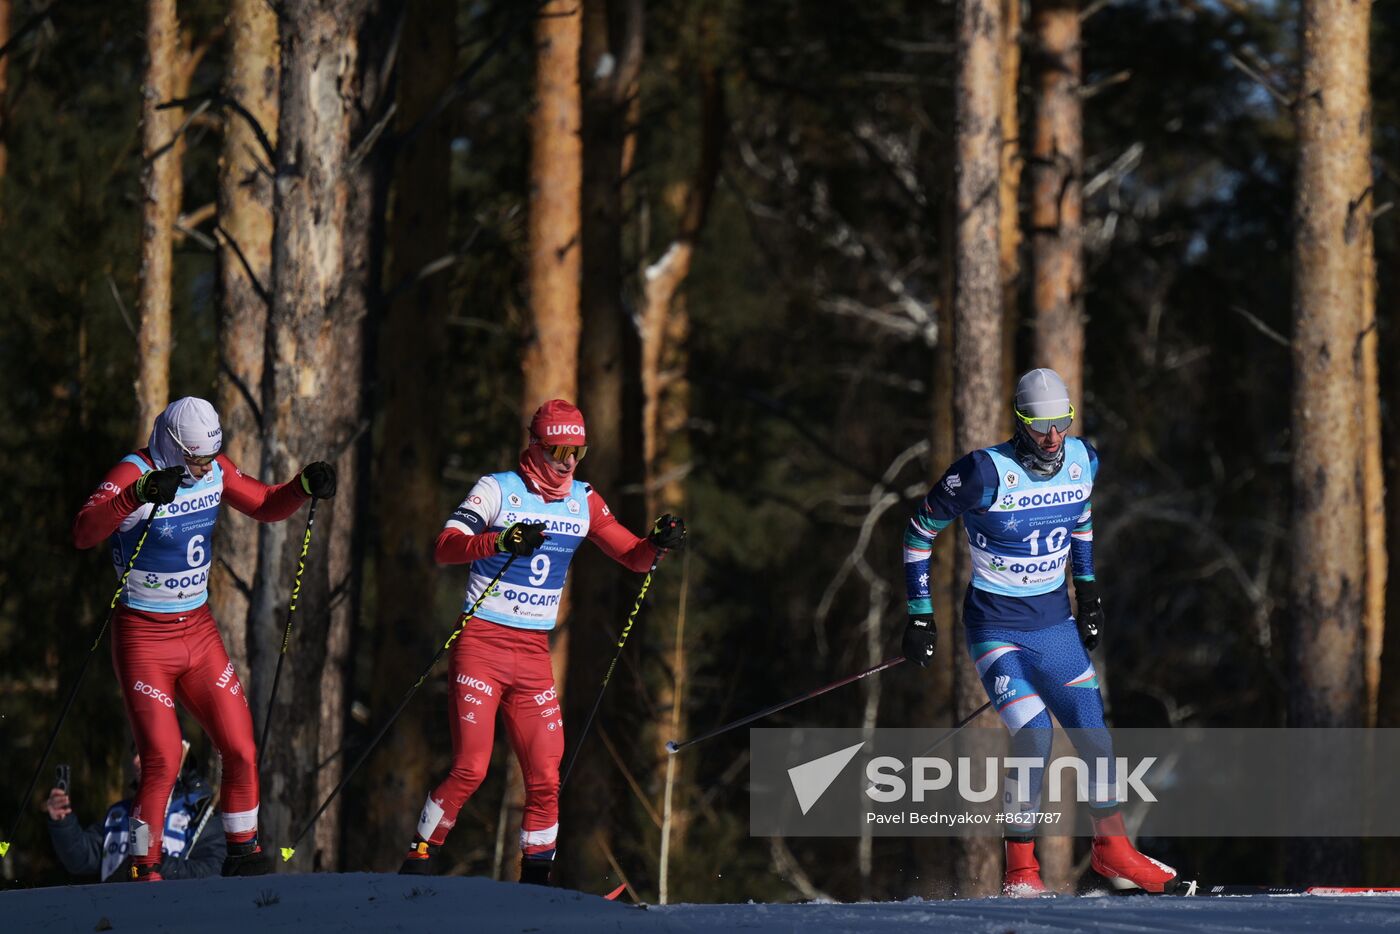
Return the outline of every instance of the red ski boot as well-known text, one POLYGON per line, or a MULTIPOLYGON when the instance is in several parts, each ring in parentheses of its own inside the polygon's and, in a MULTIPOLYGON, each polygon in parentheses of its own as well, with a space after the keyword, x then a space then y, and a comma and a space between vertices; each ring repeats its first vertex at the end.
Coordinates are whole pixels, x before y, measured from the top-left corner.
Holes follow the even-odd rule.
POLYGON ((1121 812, 1115 811, 1110 816, 1093 818, 1095 833, 1092 845, 1091 864, 1093 870, 1110 881, 1122 881, 1150 893, 1172 893, 1179 884, 1178 875, 1174 869, 1139 852, 1128 839, 1121 812))
POLYGON ((1038 862, 1034 854, 1034 840, 1005 840, 1005 871, 1002 892, 1004 896, 1016 898, 1031 898, 1044 896, 1049 894, 1040 877, 1038 862))

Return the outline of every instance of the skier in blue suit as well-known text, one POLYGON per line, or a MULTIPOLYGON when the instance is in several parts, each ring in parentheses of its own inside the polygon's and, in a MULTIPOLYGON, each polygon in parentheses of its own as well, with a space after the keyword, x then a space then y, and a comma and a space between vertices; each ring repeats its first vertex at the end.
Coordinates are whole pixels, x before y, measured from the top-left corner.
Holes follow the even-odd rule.
MULTIPOLYGON (((949 468, 921 504, 903 536, 909 620, 903 639, 904 656, 924 667, 932 660, 937 642, 928 571, 933 540, 958 517, 963 518, 973 571, 963 607, 968 645, 987 694, 1012 735, 1012 755, 1049 760, 1053 715, 1064 728, 1077 730, 1079 756, 1092 764, 1101 756, 1113 761, 1095 670, 1086 650, 1096 647, 1105 618, 1093 569, 1091 493, 1100 461, 1088 441, 1067 436, 1075 415, 1065 383, 1052 369, 1034 369, 1019 378, 1015 400, 1016 430, 1010 441, 966 454, 949 468), (1065 570, 1072 570, 1080 612, 1077 618, 1071 613, 1065 570)), ((1158 893, 1176 888, 1176 871, 1138 852, 1129 840, 1111 787, 1117 779, 1110 771, 1106 790, 1090 783, 1090 803, 1095 833, 1091 865, 1100 875, 1158 893)), ((1008 771, 1005 784, 1006 867, 1002 891, 1015 897, 1045 894, 1033 848, 1043 769, 1032 769, 1018 782, 1018 771, 1008 771)))

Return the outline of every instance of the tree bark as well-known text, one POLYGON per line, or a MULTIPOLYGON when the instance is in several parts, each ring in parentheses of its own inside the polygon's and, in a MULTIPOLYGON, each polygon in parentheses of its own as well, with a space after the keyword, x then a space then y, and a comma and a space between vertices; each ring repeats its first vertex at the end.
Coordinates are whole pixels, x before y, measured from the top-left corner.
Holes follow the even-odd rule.
POLYGON ((541 9, 536 29, 536 102, 530 118, 531 154, 530 160, 529 291, 532 331, 522 362, 525 386, 522 411, 526 421, 540 404, 552 398, 577 398, 581 251, 579 247, 581 167, 579 59, 582 15, 575 0, 551 0, 541 9))
MULTIPOLYGON (((344 712, 344 662, 356 593, 353 556, 358 463, 354 444, 361 432, 361 364, 370 270, 367 231, 369 212, 363 164, 352 164, 351 150, 365 106, 360 38, 369 3, 328 0, 292 0, 283 7, 287 27, 281 37, 281 76, 272 297, 263 388, 269 401, 264 413, 263 473, 272 480, 288 479, 310 460, 331 460, 340 475, 336 497, 322 506, 303 577, 296 620, 284 662, 268 749, 261 750, 263 837, 289 841, 340 775, 341 758, 320 765, 340 742, 344 712)), ((299 513, 292 521, 261 526, 259 564, 250 629, 255 718, 265 709, 285 623, 283 600, 289 592, 301 545, 299 513)), ((337 865, 338 807, 322 816, 298 868, 327 870, 337 865)))
MULTIPOLYGON (((261 468, 261 441, 262 383, 268 310, 266 291, 271 282, 273 230, 271 168, 250 123, 227 108, 219 167, 219 370, 216 399, 224 431, 224 450, 235 463, 252 471, 261 468)), ((243 106, 275 145, 279 63, 276 14, 264 0, 233 0, 226 23, 230 46, 223 93, 243 106)), ((210 607, 220 625, 231 660, 247 684, 249 597, 257 568, 258 548, 257 522, 235 510, 225 510, 215 534, 215 561, 210 588, 210 607)))
MULTIPOLYGON (((373 723, 384 721, 440 643, 439 634, 451 623, 432 614, 438 574, 433 564, 432 543, 445 518, 441 498, 441 382, 445 365, 447 276, 422 272, 449 252, 449 211, 443 208, 450 175, 450 122, 440 119, 429 124, 398 153, 393 204, 389 225, 391 301, 380 329, 378 388, 381 408, 376 485, 395 494, 375 501, 378 533, 374 558, 376 617, 373 639, 375 675, 369 688, 373 723)), ((381 841, 411 839, 413 820, 435 776, 421 715, 399 719, 366 766, 365 840, 349 842, 358 850, 352 864, 394 870, 401 854, 381 841)), ((449 87, 456 51, 451 0, 428 0, 407 7, 400 56, 396 122, 401 131, 415 125, 449 87)))
POLYGON ((1024 160, 1021 145, 1019 95, 1019 74, 1021 62, 1022 18, 1023 0, 1002 0, 1003 20, 1000 124, 1002 135, 1000 177, 1000 247, 1003 300, 1002 361, 1003 393, 1006 398, 1012 397, 1018 374, 1016 368, 1016 346, 1020 320, 1021 250, 1023 241, 1019 208, 1021 181, 1024 160))
POLYGON ((1381 387, 1379 367, 1379 341, 1376 305, 1377 277, 1373 228, 1368 221, 1364 232, 1362 326, 1362 405, 1364 440, 1363 464, 1365 517, 1366 587, 1364 618, 1364 660, 1367 726, 1375 727, 1379 721, 1383 651, 1387 610, 1386 592, 1389 567, 1386 530, 1386 495, 1381 412, 1381 387))
MULTIPOLYGON (((959 0, 956 13, 959 61, 955 92, 956 108, 957 197, 954 394, 955 444, 960 453, 1002 441, 1008 403, 1002 392, 1002 286, 999 248, 999 174, 1002 142, 999 110, 1001 87, 1001 0, 959 0)), ((965 896, 993 894, 1000 888, 1001 842, 993 838, 963 838, 957 876, 957 894, 965 896)), ((959 659, 955 673, 955 707, 961 717, 985 703, 985 693, 963 644, 960 625, 950 642, 959 659)), ((966 548, 959 548, 958 580, 966 580, 970 571, 966 548)))
MULTIPOLYGON (((1035 89, 1031 160, 1032 316, 1033 323, 1032 366, 1047 366, 1062 375, 1076 404, 1083 406, 1083 355, 1085 346, 1083 304, 1082 205, 1083 126, 1081 96, 1082 69, 1079 0, 1031 0, 1033 85, 1035 89)), ((1072 883, 1074 837, 1045 834, 1038 844, 1043 880, 1051 890, 1069 891, 1072 883)), ((1065 819, 1074 819, 1073 802, 1065 804, 1065 819)))
MULTIPOLYGON (((582 17, 581 4, 575 0, 549 0, 540 10, 536 26, 536 100, 530 119, 531 155, 530 159, 529 286, 531 333, 522 358, 523 389, 522 423, 527 422, 541 403, 553 398, 577 400, 580 321, 580 199, 582 179, 581 100, 579 72, 582 17)), ((556 687, 567 704, 571 696, 565 690, 569 654, 571 586, 565 586, 551 648, 556 687)), ((510 847, 517 838, 523 803, 523 787, 519 769, 511 765, 506 810, 512 822, 506 837, 510 847)))
MULTIPOLYGON (((642 5, 637 1, 589 0, 583 4, 580 57, 582 150, 581 207, 581 343, 579 351, 579 403, 587 419, 589 458, 580 471, 609 501, 613 512, 626 522, 629 518, 620 498, 626 479, 625 439, 627 417, 624 388, 627 366, 628 314, 623 302, 623 181, 629 172, 629 105, 638 95, 637 78, 641 63, 642 5)), ((577 743, 596 694, 596 680, 609 664, 622 623, 623 589, 632 578, 620 579, 617 566, 591 546, 580 551, 574 565, 567 680, 580 688, 565 695, 566 713, 577 743)), ((614 815, 621 797, 615 769, 596 738, 580 754, 561 805, 563 812, 614 815)), ((580 880, 602 877, 609 869, 605 858, 619 821, 611 818, 561 824, 561 851, 567 861, 563 877, 580 880)))
POLYGON ((174 225, 180 213, 183 190, 181 172, 184 147, 183 139, 175 139, 184 115, 181 108, 157 109, 160 104, 186 95, 189 77, 184 68, 185 43, 181 39, 175 0, 148 0, 146 38, 147 65, 142 87, 142 222, 136 393, 138 410, 135 434, 137 445, 145 446, 155 417, 168 405, 171 340, 171 316, 174 225))
MULTIPOLYGON (((1299 146, 1294 212, 1294 303, 1292 433, 1292 599, 1294 624, 1288 716, 1290 725, 1308 727, 1359 727, 1366 722, 1366 697, 1364 656, 1367 573, 1364 457, 1366 429, 1363 417, 1366 248, 1372 211, 1370 170, 1371 128, 1368 74, 1370 1, 1366 0, 1304 0, 1300 12, 1302 74, 1296 115, 1299 146)), ((1352 876, 1359 867, 1357 842, 1308 840, 1291 854, 1294 872, 1321 883, 1352 876)))
MULTIPOLYGON (((722 75, 708 62, 700 70, 701 119, 699 161, 684 194, 684 210, 676 238, 643 274, 644 288, 641 316, 641 366, 643 459, 645 466, 646 514, 648 521, 663 513, 682 515, 688 510, 685 480, 692 454, 687 426, 690 418, 690 387, 687 377, 690 318, 683 288, 691 270, 718 179, 726 122, 722 75)), ((656 624, 645 628, 646 655, 660 667, 648 731, 656 749, 667 739, 686 733, 683 688, 685 651, 680 630, 684 607, 673 616, 661 613, 657 607, 656 624)), ((652 763, 649 787, 673 790, 665 809, 669 817, 662 846, 667 854, 683 851, 692 818, 685 794, 695 763, 672 756, 652 763)), ((669 866, 661 870, 669 888, 669 866)))
POLYGON ((1032 365, 1051 368, 1060 374, 1070 391, 1070 398, 1082 406, 1084 335, 1082 233, 1082 177, 1083 129, 1081 96, 1081 46, 1079 0, 1032 0, 1033 70, 1036 93, 1031 163, 1032 311, 1034 325, 1032 365))

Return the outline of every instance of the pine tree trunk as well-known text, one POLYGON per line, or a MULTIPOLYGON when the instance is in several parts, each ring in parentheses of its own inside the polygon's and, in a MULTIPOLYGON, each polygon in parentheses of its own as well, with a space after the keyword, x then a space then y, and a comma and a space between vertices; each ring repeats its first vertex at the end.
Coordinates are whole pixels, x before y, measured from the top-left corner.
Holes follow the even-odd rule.
MULTIPOLYGON (((1368 71, 1370 0, 1304 0, 1300 13, 1302 68, 1297 116, 1299 156, 1294 209, 1294 299, 1292 443, 1292 608, 1294 620, 1288 723, 1308 727, 1356 727, 1365 724, 1364 624, 1367 580, 1363 394, 1365 369, 1359 349, 1363 346, 1367 234, 1371 221, 1370 173, 1371 131, 1368 71)), ((1359 863, 1356 841, 1306 841, 1293 853, 1293 869, 1317 884, 1355 876, 1359 863)))
MULTIPOLYGON (((355 595, 354 534, 358 467, 355 443, 361 432, 361 360, 370 271, 364 169, 351 164, 351 148, 364 109, 359 39, 369 5, 328 0, 293 0, 283 7, 287 28, 283 31, 272 299, 264 383, 270 404, 264 412, 263 473, 268 480, 285 481, 311 460, 331 460, 339 474, 337 497, 322 504, 306 564, 296 617, 276 699, 268 748, 260 750, 263 837, 288 842, 320 804, 322 795, 339 776, 343 759, 319 766, 340 743, 344 711, 344 662, 355 595)), ((291 520, 261 526, 259 564, 250 628, 254 713, 261 725, 285 625, 285 607, 300 549, 304 512, 291 520)), ((302 840, 299 869, 333 869, 337 864, 339 807, 333 807, 319 819, 314 838, 302 840)))
MULTIPOLYGON (((373 723, 383 722, 433 655, 452 621, 433 615, 438 579, 431 548, 445 517, 442 498, 441 381, 443 377, 448 277, 441 274, 421 275, 430 264, 449 253, 449 212, 443 208, 450 174, 450 122, 440 118, 427 126, 398 153, 389 233, 391 302, 380 328, 378 388, 382 413, 375 486, 396 493, 376 499, 377 541, 374 558, 376 609, 373 643, 376 673, 369 687, 373 723)), ((366 765, 363 838, 350 840, 351 864, 386 870, 395 869, 401 850, 384 842, 411 840, 415 816, 436 776, 425 731, 438 727, 437 709, 426 721, 422 705, 417 714, 402 716, 366 765)), ((400 132, 415 125, 449 87, 456 51, 451 0, 428 0, 408 6, 401 43, 396 122, 400 132)))
POLYGON ((1020 320, 1021 252, 1022 243, 1021 220, 1019 209, 1022 171, 1024 162, 1021 144, 1019 96, 1019 74, 1021 62, 1022 16, 1023 0, 1002 0, 1003 20, 1000 124, 1002 133, 999 220, 1002 287, 1003 292, 1002 369, 1004 397, 1011 398, 1018 375, 1016 367, 1016 346, 1020 320))
MULTIPOLYGON (((540 404, 554 398, 577 400, 580 321, 580 201, 582 162, 579 63, 582 22, 580 3, 575 0, 548 0, 539 11, 536 27, 536 100, 530 119, 529 299, 532 333, 522 358, 523 383, 522 422, 526 424, 540 404)), ((566 684, 570 636, 571 587, 565 587, 551 649, 556 687, 567 704, 571 699, 566 684)), ((506 830, 507 847, 516 845, 523 806, 523 789, 519 769, 511 765, 507 810, 513 825, 506 830)), ((514 868, 504 872, 507 880, 517 877, 514 868)), ((513 865, 518 857, 510 855, 506 865, 513 865)), ((571 725, 566 719, 566 743, 571 725)))
MULTIPOLYGON (((266 327, 270 310, 265 291, 271 282, 273 226, 271 168, 251 124, 231 110, 226 110, 219 170, 219 371, 216 402, 224 430, 224 451, 239 466, 254 472, 261 466, 261 416, 266 327)), ((234 0, 226 22, 230 46, 223 93, 243 105, 275 146, 279 63, 276 14, 264 0, 234 0)), ((210 607, 221 628, 229 655, 244 682, 248 683, 248 628, 249 597, 257 567, 258 545, 257 522, 235 510, 225 510, 214 535, 216 560, 211 576, 210 607)))
MULTIPOLYGON (((582 85, 581 280, 580 290, 582 335, 579 356, 579 404, 587 420, 589 456, 579 472, 609 501, 612 511, 626 523, 631 519, 621 500, 627 467, 624 455, 627 318, 623 300, 623 180, 631 168, 624 162, 628 139, 628 100, 637 97, 636 77, 640 64, 641 4, 632 0, 625 4, 590 0, 583 4, 581 68, 582 85)), ((582 548, 574 563, 568 682, 576 687, 565 695, 566 721, 573 724, 570 757, 594 701, 600 676, 611 660, 624 615, 622 590, 633 581, 595 547, 582 548)), ((569 879, 601 878, 608 870, 605 854, 620 823, 618 812, 627 792, 596 736, 584 746, 566 788, 563 813, 598 813, 599 819, 561 824, 561 850, 567 859, 569 879)))
MULTIPOLYGON (((958 0, 957 13, 959 65, 956 86, 957 195, 954 398, 955 446, 960 453, 1002 441, 1007 405, 1002 388, 1002 289, 999 247, 999 173, 1001 154, 1000 94, 1001 0, 958 0)), ((961 839, 962 854, 957 873, 958 895, 987 895, 999 890, 1002 845, 996 838, 970 837, 961 839)), ((958 715, 963 717, 986 702, 985 693, 968 656, 960 627, 949 641, 958 658, 955 674, 955 696, 958 715)), ((958 580, 966 580, 970 571, 966 547, 959 547, 958 580)), ((976 725, 992 725, 991 714, 976 725)))
POLYGON ((1034 321, 1033 366, 1051 368, 1061 375, 1069 389, 1071 399, 1082 405, 1082 364, 1084 348, 1082 230, 1082 157, 1081 52, 1079 0, 1032 0, 1033 68, 1036 94, 1031 160, 1032 313, 1034 321))
MULTIPOLYGON (((1082 155, 1081 52, 1079 0, 1031 0, 1033 45, 1032 62, 1035 97, 1031 155, 1032 191, 1031 195, 1033 366, 1049 366, 1064 378, 1072 399, 1082 407, 1084 332, 1082 230, 1082 155)), ((1068 891, 1072 885, 1074 837, 1060 835, 1041 836, 1038 851, 1044 881, 1051 890, 1068 891)), ((1074 820, 1073 801, 1064 805, 1065 820, 1074 820)))
MULTIPOLYGON (((690 317, 682 288, 689 276, 718 178, 726 122, 723 86, 718 70, 707 63, 699 70, 702 117, 699 161, 685 195, 685 208, 677 238, 645 272, 641 320, 642 433, 647 521, 663 513, 682 515, 687 511, 685 476, 692 456, 689 436, 690 388, 687 376, 690 317)), ((678 641, 682 607, 674 613, 659 606, 653 608, 653 624, 645 628, 646 655, 662 669, 655 683, 651 719, 646 729, 651 749, 686 731, 683 694, 684 672, 673 667, 684 663, 685 647, 678 641)), ((663 844, 667 860, 684 851, 691 818, 687 792, 695 762, 671 756, 651 762, 649 786, 672 796, 663 806, 669 816, 663 844)), ((673 556, 666 575, 674 583, 680 562, 673 556)), ((669 888, 669 865, 662 870, 669 888)))
POLYGON ((181 108, 156 109, 162 104, 185 95, 189 81, 183 72, 183 51, 175 0, 147 0, 147 63, 142 88, 142 221, 139 311, 136 444, 145 446, 154 420, 169 402, 169 386, 174 225, 180 213, 183 190, 181 174, 184 142, 174 139, 184 116, 181 108))
POLYGON ((1377 276, 1373 228, 1368 222, 1364 232, 1366 239, 1363 261, 1362 339, 1360 348, 1363 370, 1362 391, 1364 445, 1363 459, 1366 567, 1366 591, 1364 617, 1364 659, 1367 725, 1376 726, 1379 720, 1383 648, 1387 607, 1386 594, 1389 566, 1386 532, 1386 496, 1381 413, 1381 388, 1379 370, 1379 341, 1376 305, 1377 276))

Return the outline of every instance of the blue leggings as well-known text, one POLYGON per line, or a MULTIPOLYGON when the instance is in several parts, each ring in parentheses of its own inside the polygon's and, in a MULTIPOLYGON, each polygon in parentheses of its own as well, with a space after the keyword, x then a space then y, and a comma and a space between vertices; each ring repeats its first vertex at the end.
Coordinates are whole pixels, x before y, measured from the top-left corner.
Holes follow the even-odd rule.
MULTIPOLYGON (((1052 715, 1071 735, 1078 755, 1089 764, 1090 806, 1113 807, 1112 787, 1100 792, 1100 776, 1110 784, 1116 782, 1111 739, 1106 728, 1096 672, 1080 640, 1073 617, 1052 626, 1028 630, 980 624, 968 618, 966 628, 969 649, 987 694, 1012 735, 1010 755, 1049 761, 1053 737, 1052 715), (1104 776, 1096 775, 1095 764, 1101 757, 1111 764, 1104 776)), ((1008 769, 1004 785, 1003 802, 1007 813, 1038 812, 1044 773, 1043 767, 1024 770, 1008 769), (1023 789, 1015 778, 1019 775, 1028 776, 1029 786, 1023 789)), ((1007 836, 1029 835, 1036 829, 1034 822, 1007 821, 1007 836)), ((1065 782, 1065 795, 1072 794, 1072 786, 1065 782)))

